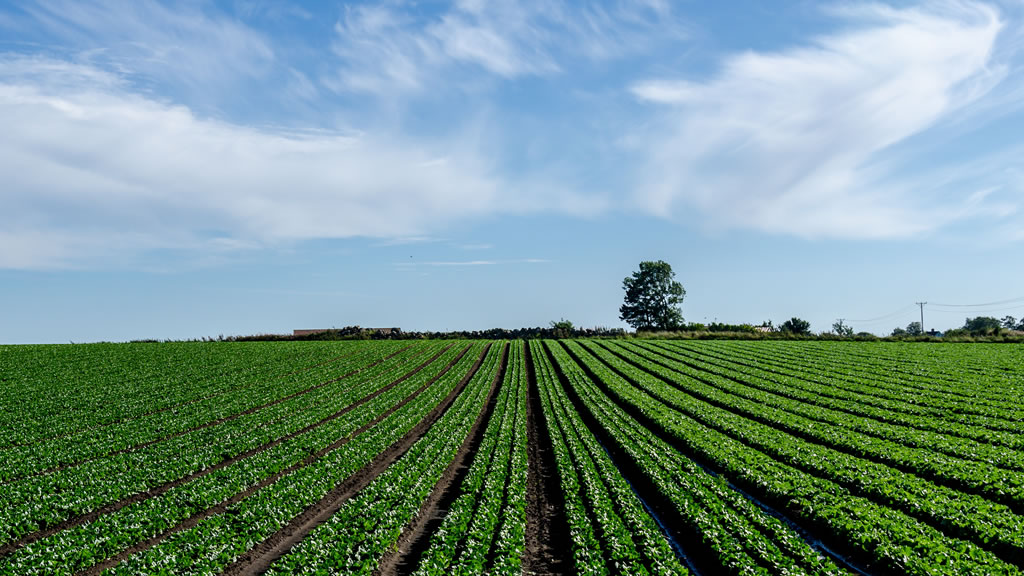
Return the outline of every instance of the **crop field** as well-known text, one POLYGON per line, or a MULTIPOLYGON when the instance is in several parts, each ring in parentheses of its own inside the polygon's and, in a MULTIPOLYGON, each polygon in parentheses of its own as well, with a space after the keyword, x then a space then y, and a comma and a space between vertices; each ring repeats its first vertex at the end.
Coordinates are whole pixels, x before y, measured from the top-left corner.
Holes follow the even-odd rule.
POLYGON ((1019 345, 793 341, 534 340, 530 341, 399 341, 111 344, 0 347, 0 575, 195 574, 586 574, 1020 574, 1024 567, 1024 348, 1019 345))

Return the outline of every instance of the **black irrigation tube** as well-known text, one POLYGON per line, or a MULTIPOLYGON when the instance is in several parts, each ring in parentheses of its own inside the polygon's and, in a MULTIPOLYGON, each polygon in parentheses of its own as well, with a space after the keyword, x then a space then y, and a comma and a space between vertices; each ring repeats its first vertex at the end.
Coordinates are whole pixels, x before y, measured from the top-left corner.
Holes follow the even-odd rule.
POLYGON ((582 418, 587 429, 591 433, 619 471, 641 503, 658 525, 680 561, 696 576, 715 574, 720 567, 711 561, 708 554, 695 554, 687 551, 682 542, 691 536, 669 526, 679 526, 683 523, 663 517, 671 514, 672 506, 642 474, 638 467, 628 458, 601 427, 591 412, 584 406, 575 389, 571 384, 549 349, 545 345, 544 350, 552 368, 574 409, 582 418))

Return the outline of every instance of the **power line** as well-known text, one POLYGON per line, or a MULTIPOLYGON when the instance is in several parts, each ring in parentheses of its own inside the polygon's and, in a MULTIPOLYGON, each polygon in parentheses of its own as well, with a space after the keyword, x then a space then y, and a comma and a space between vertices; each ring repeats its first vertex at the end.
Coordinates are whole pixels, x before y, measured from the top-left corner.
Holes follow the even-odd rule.
POLYGON ((1024 308, 1024 297, 977 304, 948 304, 923 302, 916 302, 891 313, 869 319, 852 319, 846 320, 852 324, 870 325, 892 320, 901 316, 905 316, 915 307, 919 307, 921 328, 924 331, 924 312, 926 305, 929 311, 945 314, 958 313, 976 314, 1004 312, 1024 308), (997 308, 985 308, 992 306, 1001 306, 997 308))
POLYGON ((905 314, 911 310, 916 305, 909 305, 900 309, 895 312, 874 318, 866 319, 852 319, 848 322, 855 323, 868 324, 893 318, 905 314))
POLYGON ((1024 308, 1024 304, 1013 306, 988 309, 937 309, 929 308, 930 311, 938 313, 951 314, 973 314, 996 313, 1005 312, 1024 308))
POLYGON ((1020 297, 1011 299, 993 302, 977 304, 949 304, 933 303, 929 305, 933 306, 955 308, 974 308, 996 306, 1006 304, 1014 304, 1019 302, 1024 303, 1024 297, 1020 297))

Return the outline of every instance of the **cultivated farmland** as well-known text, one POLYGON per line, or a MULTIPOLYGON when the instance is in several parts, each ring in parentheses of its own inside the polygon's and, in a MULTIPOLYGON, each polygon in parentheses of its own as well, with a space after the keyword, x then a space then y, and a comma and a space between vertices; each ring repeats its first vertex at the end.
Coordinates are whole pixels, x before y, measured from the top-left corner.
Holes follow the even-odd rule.
POLYGON ((1020 574, 1024 566, 1024 348, 1016 345, 753 341, 537 340, 118 344, 0 347, 0 575, 63 574, 524 574, 1020 574))

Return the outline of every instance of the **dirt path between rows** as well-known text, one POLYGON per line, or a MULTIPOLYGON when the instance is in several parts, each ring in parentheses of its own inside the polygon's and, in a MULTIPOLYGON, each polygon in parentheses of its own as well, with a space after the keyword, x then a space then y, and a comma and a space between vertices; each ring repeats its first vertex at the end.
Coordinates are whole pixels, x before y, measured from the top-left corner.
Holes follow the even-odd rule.
MULTIPOLYGON (((259 490, 276 482, 284 476, 311 464, 349 442, 360 434, 364 432, 413 399, 428 386, 448 372, 468 351, 467 347, 426 384, 415 391, 396 405, 345 437, 310 455, 301 461, 261 481, 215 506, 196 513, 184 521, 160 534, 135 545, 81 573, 80 576, 97 576, 107 569, 118 564, 131 556, 155 546, 173 534, 195 527, 207 518, 224 512, 231 506, 254 494, 259 490)), ((368 396, 336 415, 332 415, 332 419, 342 415, 359 405, 364 404, 402 382, 424 367, 420 366, 416 371, 407 374, 368 396)), ((316 426, 324 423, 319 421, 316 426)))
MULTIPOLYGON (((244 554, 222 572, 224 576, 259 575, 267 571, 273 562, 288 552, 318 526, 327 521, 350 499, 369 484, 389 466, 401 457, 447 410, 480 368, 490 348, 489 343, 467 373, 446 397, 406 434, 380 454, 369 464, 340 483, 318 502, 293 519, 284 527, 244 554)), ((443 372, 411 396, 385 414, 381 419, 396 411, 442 376, 443 372)), ((453 362, 453 366, 469 349, 464 350, 453 362)))
MULTIPOLYGON (((850 573, 865 575, 876 573, 874 569, 857 558, 857 551, 844 542, 801 521, 787 513, 780 503, 759 499, 751 489, 757 486, 737 486, 723 469, 696 453, 659 426, 657 422, 634 406, 611 394, 606 384, 576 352, 562 344, 568 354, 594 384, 627 414, 709 474, 725 481, 729 487, 758 507, 765 513, 782 521, 812 548, 831 559, 836 565, 850 573)), ((673 527, 671 531, 676 542, 700 542, 699 535, 684 528, 687 522, 673 511, 674 507, 646 477, 642 470, 625 453, 620 453, 619 463, 625 464, 619 468, 635 488, 639 486, 649 502, 654 502, 668 521, 666 525, 673 527)), ((721 568, 712 551, 691 547, 687 549, 689 561, 696 563, 703 573, 714 574, 721 568)), ((591 426, 598 432, 600 427, 589 412, 583 407, 575 390, 567 386, 570 398, 579 403, 579 413, 591 419, 591 426)), ((635 385, 628 375, 604 360, 594 356, 603 366, 624 380, 635 385)), ((671 385, 657 375, 644 371, 653 377, 671 385)), ((621 360, 632 363, 620 355, 621 360)), ((640 366, 633 364, 637 368, 643 370, 640 366)))
MULTIPOLYGON (((258 447, 248 450, 209 467, 101 507, 91 512, 68 519, 27 535, 15 541, 0 547, 0 559, 14 551, 34 542, 57 533, 63 530, 91 522, 102 516, 113 513, 129 505, 156 497, 178 486, 216 471, 242 460, 265 451, 301 434, 309 431, 341 416, 358 406, 367 402, 394 386, 414 375, 439 357, 453 345, 449 345, 399 379, 321 420, 258 447)), ((343 377, 348 377, 361 369, 343 377)))
POLYGON ((525 347, 528 381, 527 423, 528 439, 528 460, 526 548, 523 559, 523 574, 544 575, 576 574, 571 558, 572 547, 567 520, 564 511, 564 499, 557 474, 557 468, 547 425, 544 419, 530 345, 527 340, 525 347))
POLYGON ((459 489, 469 470, 469 463, 476 454, 483 439, 484 433, 492 417, 498 396, 497 392, 503 381, 508 362, 510 344, 506 343, 503 349, 499 369, 491 383, 485 406, 470 430, 455 457, 409 524, 404 528, 393 552, 386 554, 374 572, 374 576, 394 576, 411 574, 418 565, 423 553, 429 546, 431 537, 440 525, 452 504, 460 493, 459 489))

